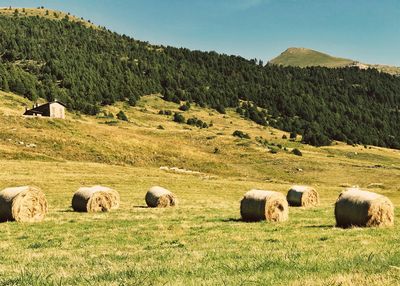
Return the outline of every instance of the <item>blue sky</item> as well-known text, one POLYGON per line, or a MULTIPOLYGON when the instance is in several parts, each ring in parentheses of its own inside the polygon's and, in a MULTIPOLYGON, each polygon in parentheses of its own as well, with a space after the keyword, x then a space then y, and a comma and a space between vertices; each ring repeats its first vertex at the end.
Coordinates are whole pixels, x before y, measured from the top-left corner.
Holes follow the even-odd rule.
POLYGON ((368 63, 380 63, 400 66, 400 0, 129 0, 64 0, 30 1, 26 0, 10 1, 0 0, 0 6, 30 7, 43 6, 68 12, 85 18, 119 33, 129 35, 135 38, 153 43, 203 50, 213 50, 224 53, 239 55, 248 58, 256 58, 266 61, 274 57, 289 47, 306 47, 368 63))

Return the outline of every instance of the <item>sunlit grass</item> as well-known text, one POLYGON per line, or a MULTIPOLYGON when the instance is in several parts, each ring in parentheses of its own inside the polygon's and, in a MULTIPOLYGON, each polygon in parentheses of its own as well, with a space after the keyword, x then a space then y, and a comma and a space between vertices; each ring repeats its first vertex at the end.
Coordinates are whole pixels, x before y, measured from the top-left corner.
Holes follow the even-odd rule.
MULTIPOLYGON (((172 122, 172 117, 157 115, 159 109, 177 110, 178 105, 164 102, 156 96, 145 97, 132 109, 120 103, 107 109, 115 114, 122 109, 130 119, 130 123, 120 122, 115 126, 100 124, 104 119, 68 114, 68 120, 26 119, 19 116, 23 102, 13 95, 0 94, 0 188, 19 185, 36 185, 46 193, 50 210, 44 222, 35 224, 0 223, 1 243, 0 285, 293 285, 395 285, 400 279, 399 227, 383 229, 339 229, 334 227, 333 205, 344 184, 366 186, 373 184, 371 190, 387 195, 397 207, 400 202, 399 152, 381 148, 354 147, 342 144, 321 148, 316 148, 282 139, 283 132, 259 126, 241 118, 231 110, 224 116, 211 110, 194 107, 184 116, 196 116, 206 122, 213 121, 214 127, 201 130, 172 122), (321 205, 314 209, 290 208, 290 221, 280 224, 240 222, 239 204, 243 194, 251 188, 269 189, 285 193, 292 184, 311 184, 320 192, 321 205), (72 194, 80 187, 97 184, 108 186, 121 192, 121 209, 107 213, 85 214, 72 212, 71 205, 72 194), (162 185, 177 194, 180 203, 177 208, 161 209, 145 208, 144 195, 152 185, 162 185), (303 156, 299 157, 283 150, 274 155, 254 139, 259 135, 272 143, 301 149, 303 156), (201 172, 193 175, 171 173, 160 170, 160 166, 173 166, 201 172), (250 134, 251 140, 237 139, 231 135, 236 129, 250 134), (25 143, 35 143, 37 148, 28 148, 25 143), (156 129, 161 123, 165 130, 156 129), (220 152, 214 153, 216 146, 220 152)), ((396 221, 400 216, 396 210, 396 221)))

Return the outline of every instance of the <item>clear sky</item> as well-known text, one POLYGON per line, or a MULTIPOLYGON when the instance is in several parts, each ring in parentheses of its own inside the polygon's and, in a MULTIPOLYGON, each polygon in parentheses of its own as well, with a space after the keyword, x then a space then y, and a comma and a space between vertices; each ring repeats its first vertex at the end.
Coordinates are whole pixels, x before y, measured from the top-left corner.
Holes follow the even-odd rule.
POLYGON ((0 1, 0 6, 30 7, 43 6, 53 9, 63 10, 84 18, 122 34, 152 43, 203 50, 213 50, 223 53, 240 55, 246 58, 257 58, 266 61, 276 56, 289 47, 306 47, 329 53, 329 54, 353 59, 368 63, 390 64, 400 66, 400 0, 95 0, 48 0, 42 1, 26 0, 0 1))

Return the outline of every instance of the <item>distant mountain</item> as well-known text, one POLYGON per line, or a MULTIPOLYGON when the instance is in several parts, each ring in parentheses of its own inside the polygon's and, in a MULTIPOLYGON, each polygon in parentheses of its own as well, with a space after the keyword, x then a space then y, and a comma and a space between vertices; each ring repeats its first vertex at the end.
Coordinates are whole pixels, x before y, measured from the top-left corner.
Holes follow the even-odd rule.
POLYGON ((288 49, 275 58, 270 61, 271 64, 286 66, 292 66, 305 67, 312 66, 335 67, 345 67, 353 64, 353 60, 335 57, 330 56, 330 55, 313 50, 304 48, 288 48, 288 49))
POLYGON ((396 75, 400 75, 400 67, 396 67, 392 66, 375 64, 369 64, 361 63, 357 61, 349 59, 336 57, 317 51, 311 49, 303 48, 289 48, 275 58, 269 61, 270 64, 277 65, 286 66, 305 67, 318 66, 332 68, 355 67, 362 69, 374 68, 382 72, 396 75))

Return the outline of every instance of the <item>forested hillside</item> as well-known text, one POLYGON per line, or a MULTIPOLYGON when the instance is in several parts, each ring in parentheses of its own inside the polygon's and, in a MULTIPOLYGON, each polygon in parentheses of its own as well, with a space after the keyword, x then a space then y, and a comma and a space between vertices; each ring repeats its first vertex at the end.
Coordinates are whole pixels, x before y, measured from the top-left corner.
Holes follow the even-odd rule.
POLYGON ((238 112, 260 124, 268 124, 289 131, 301 133, 305 142, 315 145, 329 144, 331 139, 398 148, 400 135, 399 121, 400 117, 400 78, 380 73, 376 70, 312 68, 265 66, 255 60, 248 60, 235 56, 221 55, 214 52, 204 52, 156 46, 105 30, 89 28, 69 20, 55 21, 37 17, 24 17, 17 15, 0 17, 0 88, 6 91, 10 90, 31 99, 41 97, 51 100, 56 98, 66 103, 70 110, 77 110, 90 114, 96 114, 102 105, 107 105, 119 101, 126 101, 133 105, 142 94, 162 93, 165 100, 176 101, 185 100, 214 108, 223 113, 226 107, 235 107, 238 112))

